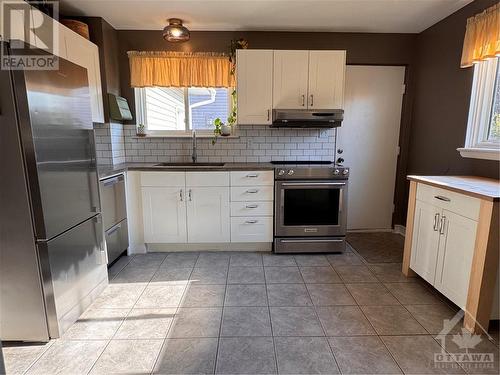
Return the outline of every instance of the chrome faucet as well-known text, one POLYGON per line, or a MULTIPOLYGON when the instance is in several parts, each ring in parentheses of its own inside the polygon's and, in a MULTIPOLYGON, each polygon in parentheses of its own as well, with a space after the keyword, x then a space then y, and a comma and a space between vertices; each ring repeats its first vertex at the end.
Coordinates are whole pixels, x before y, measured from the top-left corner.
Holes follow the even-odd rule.
POLYGON ((197 131, 193 130, 192 135, 193 144, 192 145, 192 156, 191 156, 193 164, 194 163, 196 163, 197 159, 197 147, 196 132, 197 131))

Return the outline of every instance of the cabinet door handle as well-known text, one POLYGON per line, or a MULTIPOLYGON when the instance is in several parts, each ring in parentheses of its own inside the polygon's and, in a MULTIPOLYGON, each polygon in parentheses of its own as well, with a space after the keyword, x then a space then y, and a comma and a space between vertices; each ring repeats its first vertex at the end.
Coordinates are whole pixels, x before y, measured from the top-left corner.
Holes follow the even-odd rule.
POLYGON ((443 215, 440 222, 439 231, 440 234, 444 234, 445 232, 446 218, 447 217, 443 215))
POLYGON ((438 195, 433 197, 435 198, 442 201, 450 202, 452 200, 449 198, 444 196, 438 195))
POLYGON ((250 189, 246 191, 246 193, 253 194, 257 193, 260 191, 257 189, 250 189))
POLYGON ((304 106, 305 106, 305 95, 303 94, 302 93, 301 98, 302 98, 301 105, 304 106))
POLYGON ((245 206, 247 209, 253 209, 258 208, 258 205, 256 204, 249 204, 245 206))
POLYGON ((183 198, 183 189, 180 189, 179 196, 180 194, 180 200, 182 203, 184 199, 183 198))
POLYGON ((192 201, 192 191, 193 190, 189 189, 188 194, 189 201, 192 201))
POLYGON ((267 121, 271 120, 270 119, 270 109, 267 109, 267 121))
POLYGON ((245 223, 248 224, 254 224, 258 223, 258 220, 246 220, 245 223))
POLYGON ((434 217, 433 228, 434 231, 438 231, 438 223, 440 215, 439 213, 436 213, 434 217))
POLYGON ((246 177, 249 178, 256 178, 260 175, 256 173, 252 173, 254 174, 247 174, 246 177))
POLYGON ((312 107, 314 103, 313 94, 311 94, 310 97, 310 106, 312 107))

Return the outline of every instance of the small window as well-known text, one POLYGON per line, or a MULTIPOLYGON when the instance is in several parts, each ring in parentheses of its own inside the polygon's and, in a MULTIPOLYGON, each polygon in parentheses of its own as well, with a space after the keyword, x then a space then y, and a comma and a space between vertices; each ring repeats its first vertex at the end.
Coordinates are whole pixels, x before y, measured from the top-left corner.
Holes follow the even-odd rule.
POLYGON ((211 133, 213 129, 213 123, 216 118, 220 118, 225 122, 229 114, 230 94, 227 88, 175 88, 153 87, 136 89, 136 97, 137 123, 144 124, 148 133, 154 135, 174 136, 186 134, 192 131, 211 133))
POLYGON ((470 106, 466 139, 464 148, 459 148, 461 155, 465 157, 500 160, 500 67, 499 58, 494 58, 475 64, 474 69, 474 75, 470 106))

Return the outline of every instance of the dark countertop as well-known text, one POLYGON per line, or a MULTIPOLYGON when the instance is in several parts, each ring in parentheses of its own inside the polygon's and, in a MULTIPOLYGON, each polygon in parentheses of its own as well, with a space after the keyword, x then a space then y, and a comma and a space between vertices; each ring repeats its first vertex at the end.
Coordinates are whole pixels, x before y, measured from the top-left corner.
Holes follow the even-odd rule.
POLYGON ((144 171, 227 171, 250 170, 274 170, 275 167, 270 163, 225 163, 224 166, 168 166, 154 166, 159 163, 122 163, 124 164, 110 165, 98 165, 98 173, 100 180, 129 170, 144 171))

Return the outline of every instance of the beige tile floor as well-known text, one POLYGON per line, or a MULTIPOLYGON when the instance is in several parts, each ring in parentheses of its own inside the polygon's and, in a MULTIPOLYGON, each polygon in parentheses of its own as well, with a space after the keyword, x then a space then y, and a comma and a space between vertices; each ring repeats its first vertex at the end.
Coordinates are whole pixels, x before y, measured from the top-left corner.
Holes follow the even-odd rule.
POLYGON ((192 374, 199 373, 238 374, 242 373, 259 374, 390 374, 499 373, 498 356, 498 332, 494 333, 491 342, 486 336, 473 348, 458 336, 461 327, 456 327, 445 337, 438 336, 443 326, 443 320, 452 318, 456 311, 454 306, 417 278, 409 279, 400 274, 400 263, 369 263, 351 248, 345 254, 319 255, 280 255, 256 253, 154 253, 121 258, 110 270, 110 285, 63 337, 45 344, 31 345, 3 343, 7 374, 192 374), (464 353, 491 353, 492 361, 474 365, 464 362, 434 362, 435 354, 464 353))

